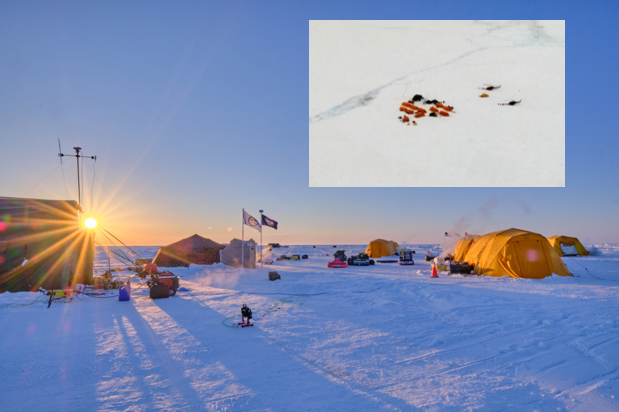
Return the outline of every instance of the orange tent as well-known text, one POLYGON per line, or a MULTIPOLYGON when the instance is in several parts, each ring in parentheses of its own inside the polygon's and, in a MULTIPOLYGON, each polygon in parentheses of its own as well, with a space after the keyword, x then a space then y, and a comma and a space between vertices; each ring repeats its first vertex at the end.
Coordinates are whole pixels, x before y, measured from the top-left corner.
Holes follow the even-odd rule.
POLYGON ((499 277, 506 276, 518 278, 529 278, 540 279, 555 274, 561 276, 571 276, 561 259, 545 237, 535 233, 513 228, 506 230, 491 233, 475 238, 462 261, 475 266, 475 274, 499 277))

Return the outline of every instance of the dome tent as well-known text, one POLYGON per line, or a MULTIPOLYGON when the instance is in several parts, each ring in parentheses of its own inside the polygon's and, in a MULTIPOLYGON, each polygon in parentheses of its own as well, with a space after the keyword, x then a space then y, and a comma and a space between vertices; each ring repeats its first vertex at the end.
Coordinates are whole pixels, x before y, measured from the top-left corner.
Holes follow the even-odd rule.
POLYGON ((474 241, 478 236, 476 235, 470 235, 462 238, 457 242, 453 253, 454 261, 459 262, 463 261, 466 254, 474 241))
POLYGON ((578 239, 574 237, 562 236, 554 236, 547 239, 559 256, 585 256, 589 255, 589 253, 578 239))
POLYGON ((387 256, 392 256, 398 249, 398 243, 393 241, 389 241, 381 239, 377 239, 370 242, 365 252, 369 257, 376 258, 387 256))
POLYGON ((218 263, 220 260, 219 250, 224 249, 223 245, 195 234, 195 235, 181 240, 175 243, 160 248, 153 262, 155 264, 161 267, 177 267, 182 266, 187 267, 191 264, 209 264, 218 263))
POLYGON ((256 269, 256 243, 252 238, 248 241, 244 241, 244 248, 243 245, 243 241, 235 238, 220 253, 222 263, 229 266, 236 267, 240 267, 244 266, 245 268, 256 269))
POLYGON ((507 276, 517 278, 527 278, 540 279, 555 274, 561 276, 571 276, 561 259, 545 237, 535 233, 513 228, 487 234, 474 239, 463 261, 475 266, 474 274, 498 277, 507 276))

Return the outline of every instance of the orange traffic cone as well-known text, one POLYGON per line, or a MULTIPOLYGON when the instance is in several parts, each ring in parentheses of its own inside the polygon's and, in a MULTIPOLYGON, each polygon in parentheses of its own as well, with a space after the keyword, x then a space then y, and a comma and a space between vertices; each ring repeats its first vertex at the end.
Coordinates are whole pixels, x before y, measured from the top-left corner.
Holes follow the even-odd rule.
POLYGON ((432 265, 432 273, 431 277, 435 278, 434 277, 438 278, 437 270, 435 265, 432 265))

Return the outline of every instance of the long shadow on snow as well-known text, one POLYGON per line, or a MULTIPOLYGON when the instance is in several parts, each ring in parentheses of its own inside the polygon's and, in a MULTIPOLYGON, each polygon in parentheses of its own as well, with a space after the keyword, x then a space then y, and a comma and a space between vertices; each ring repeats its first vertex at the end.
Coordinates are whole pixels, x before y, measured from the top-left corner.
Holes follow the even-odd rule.
POLYGON ((224 327, 221 323, 224 317, 205 303, 187 293, 188 298, 175 297, 159 303, 159 307, 182 326, 192 331, 195 338, 209 349, 210 354, 214 356, 239 378, 243 385, 254 391, 264 404, 276 410, 289 410, 293 406, 306 410, 345 410, 366 409, 415 410, 416 408, 402 400, 377 391, 373 391, 356 384, 331 375, 294 354, 289 355, 278 349, 268 334, 257 325, 251 328, 233 329, 224 327), (193 319, 197 316, 204 321, 197 330, 193 319), (191 312, 191 318, 184 315, 191 312))

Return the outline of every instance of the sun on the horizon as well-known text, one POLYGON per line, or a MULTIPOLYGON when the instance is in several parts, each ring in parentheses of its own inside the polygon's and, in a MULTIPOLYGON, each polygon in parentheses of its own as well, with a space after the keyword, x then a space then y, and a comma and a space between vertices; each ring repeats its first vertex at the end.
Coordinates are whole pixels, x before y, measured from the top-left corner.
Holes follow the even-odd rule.
POLYGON ((98 224, 96 219, 92 217, 88 217, 84 222, 85 227, 89 229, 93 229, 97 227, 97 223, 98 224))

